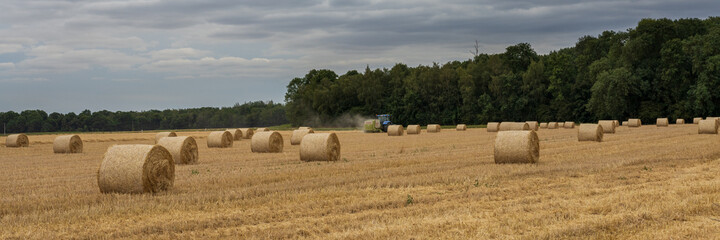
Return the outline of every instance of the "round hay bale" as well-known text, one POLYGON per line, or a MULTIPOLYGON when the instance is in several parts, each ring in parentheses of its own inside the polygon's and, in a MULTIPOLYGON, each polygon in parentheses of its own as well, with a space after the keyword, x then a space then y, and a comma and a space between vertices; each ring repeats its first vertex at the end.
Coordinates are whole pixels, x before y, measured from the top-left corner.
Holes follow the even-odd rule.
POLYGON ((717 134, 718 132, 718 121, 711 119, 707 120, 701 120, 698 124, 698 134, 717 134))
POLYGON ((102 193, 155 193, 168 190, 173 187, 175 175, 175 169, 173 157, 165 148, 159 145, 114 145, 109 148, 104 156, 97 175, 98 185, 102 193))
POLYGON ((226 129, 226 131, 230 132, 232 136, 234 141, 238 141, 242 139, 243 138, 242 134, 242 130, 238 129, 226 129))
POLYGON ((314 130, 310 127, 305 127, 301 126, 300 128, 299 126, 297 130, 314 130))
POLYGON ((81 139, 78 135, 64 135, 56 137, 54 141, 53 148, 54 153, 82 153, 83 149, 83 143, 81 139))
POLYGON ((257 127, 256 132, 262 132, 271 131, 267 128, 258 128, 257 127))
POLYGON ((419 134, 421 133, 421 129, 420 125, 408 125, 407 130, 407 134, 419 134))
POLYGON ((700 121, 703 120, 702 117, 696 117, 694 118, 693 119, 693 124, 699 124, 700 121))
POLYGON ((547 129, 548 127, 548 123, 546 122, 541 123, 539 124, 539 128, 542 128, 547 129))
POLYGON ((212 131, 214 132, 210 132, 207 138, 207 144, 208 148, 228 148, 233 146, 233 138, 231 133, 227 131, 212 131))
POLYGON ((160 132, 156 134, 155 139, 155 144, 157 144, 160 139, 164 137, 175 137, 178 135, 174 132, 160 132))
POLYGON ((619 127, 620 126, 620 122, 617 120, 612 120, 614 123, 615 127, 619 127))
MULTIPOLYGON (((582 124, 579 126, 578 133, 578 141, 591 141, 602 142, 604 129, 603 128, 600 124, 582 124)), ((610 125, 613 126, 613 122, 610 122, 610 125)))
POLYGON ((307 128, 305 129, 301 129, 295 130, 292 132, 290 140, 292 146, 293 145, 300 145, 302 140, 305 135, 309 134, 314 133, 314 130, 307 128))
POLYGON ((6 147, 28 147, 29 145, 29 141, 28 137, 24 134, 12 134, 7 136, 6 141, 6 147))
POLYGON ((341 146, 338 138, 335 133, 319 133, 317 134, 310 134, 303 137, 300 147, 300 157, 301 161, 336 161, 340 159, 341 146))
POLYGON ((575 127, 575 123, 570 121, 566 121, 565 123, 564 121, 563 128, 570 129, 574 128, 575 127))
POLYGON ((676 119, 676 125, 681 125, 685 124, 685 120, 683 119, 676 119))
POLYGON ((456 130, 459 131, 466 131, 467 128, 466 124, 459 124, 456 126, 456 130))
POLYGON ((427 125, 427 132, 430 133, 437 133, 441 131, 441 128, 439 124, 431 124, 427 125))
MULTIPOLYGON (((251 151, 259 153, 278 153, 283 151, 284 142, 281 134, 277 132, 273 131, 266 131, 260 132, 255 133, 251 141, 251 151)), ((316 135, 314 134, 309 134, 305 136, 316 135)), ((303 140, 302 139, 301 146, 303 140)))
POLYGON ((623 121, 622 124, 622 126, 628 126, 629 124, 629 122, 627 121, 623 121))
POLYGON ((499 130, 499 126, 502 125, 498 122, 488 122, 487 125, 487 132, 498 132, 499 130))
POLYGON ((615 120, 602 120, 598 121, 598 123, 602 128, 603 129, 603 133, 615 133, 615 120))
POLYGON ((526 121, 526 122, 529 126, 530 130, 538 131, 539 129, 539 123, 536 121, 526 121))
POLYGON ((656 121, 656 126, 659 127, 668 127, 669 123, 669 122, 668 118, 657 118, 656 121))
POLYGON ((198 159, 198 145, 193 137, 185 136, 178 137, 170 137, 162 138, 158 141, 157 145, 164 147, 172 156, 175 164, 193 164, 197 163, 198 159))
POLYGON ((549 122, 548 125, 548 129, 558 129, 559 127, 559 126, 558 122, 549 122))
POLYGON ((255 131, 253 129, 249 128, 239 128, 239 129, 242 133, 242 138, 245 139, 251 139, 255 131))
POLYGON ((628 122, 628 126, 631 127, 641 127, 642 123, 641 125, 641 120, 639 119, 629 119, 628 122))
POLYGON ((502 122, 499 127, 498 131, 509 131, 526 130, 530 130, 529 126, 530 125, 524 122, 502 122))
POLYGON ((404 134, 404 129, 402 125, 390 125, 389 127, 388 125, 387 132, 388 136, 403 136, 404 134))
POLYGON ((535 131, 502 131, 497 133, 494 145, 494 157, 495 163, 536 163, 539 159, 539 150, 540 150, 538 137, 535 131))

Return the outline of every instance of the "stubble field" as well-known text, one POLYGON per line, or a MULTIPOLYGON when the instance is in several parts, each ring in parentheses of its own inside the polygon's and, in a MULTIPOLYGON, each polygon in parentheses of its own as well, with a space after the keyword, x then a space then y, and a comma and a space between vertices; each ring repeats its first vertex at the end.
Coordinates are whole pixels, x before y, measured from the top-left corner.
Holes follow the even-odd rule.
POLYGON ((178 136, 194 136, 199 144, 200 160, 196 165, 177 165, 174 189, 160 194, 100 194, 97 184, 97 170, 108 147, 115 144, 153 144, 155 133, 80 134, 85 144, 83 154, 52 154, 52 141, 56 135, 30 135, 30 148, 0 148, 0 238, 158 238, 162 239, 205 238, 273 239, 282 238, 369 239, 402 238, 406 239, 469 238, 473 239, 510 238, 529 239, 590 238, 684 239, 717 238, 720 234, 720 135, 697 135, 697 124, 660 128, 650 125, 635 129, 620 127, 615 134, 606 134, 603 143, 577 141, 577 129, 540 129, 540 163, 496 165, 493 160, 494 134, 482 129, 469 129, 463 133, 445 128, 442 132, 390 137, 384 134, 365 134, 358 131, 337 131, 342 147, 341 160, 336 162, 300 162, 299 147, 289 145, 290 131, 281 132, 285 141, 284 153, 251 153, 249 139, 238 141, 229 149, 207 149, 205 132, 178 132, 178 136))

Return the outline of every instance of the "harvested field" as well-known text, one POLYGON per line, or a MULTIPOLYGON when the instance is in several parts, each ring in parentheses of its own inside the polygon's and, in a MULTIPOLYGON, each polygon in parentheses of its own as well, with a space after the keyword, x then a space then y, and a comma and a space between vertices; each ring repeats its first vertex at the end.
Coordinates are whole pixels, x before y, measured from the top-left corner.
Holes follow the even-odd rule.
POLYGON ((495 164, 493 158, 494 132, 473 128, 463 131, 453 131, 397 137, 353 131, 336 132, 342 146, 341 160, 333 162, 304 162, 299 159, 299 146, 289 144, 291 131, 280 131, 286 144, 282 153, 250 153, 250 141, 238 141, 230 148, 207 148, 207 132, 178 132, 178 136, 194 136, 202 160, 194 165, 177 165, 173 189, 156 194, 101 194, 97 184, 97 172, 106 150, 113 144, 154 144, 155 133, 78 134, 86 141, 82 154, 53 154, 53 139, 58 135, 34 135, 28 148, 0 148, 0 164, 5 170, 0 176, 0 238, 123 238, 146 239, 204 238, 263 239, 294 238, 355 239, 431 239, 446 238, 469 239, 515 238, 526 239, 703 239, 720 237, 720 151, 718 134, 697 134, 697 125, 673 125, 668 127, 617 128, 615 134, 604 135, 603 142, 577 142, 577 129, 542 130, 537 132, 540 142, 540 156, 538 164, 495 164))

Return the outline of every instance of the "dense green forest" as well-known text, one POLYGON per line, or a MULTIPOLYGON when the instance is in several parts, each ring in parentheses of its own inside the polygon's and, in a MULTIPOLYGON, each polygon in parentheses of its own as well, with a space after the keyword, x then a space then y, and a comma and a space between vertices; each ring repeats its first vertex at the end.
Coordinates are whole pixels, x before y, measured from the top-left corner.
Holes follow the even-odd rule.
POLYGON ((712 17, 707 19, 643 19, 636 27, 625 32, 606 31, 596 37, 586 36, 579 39, 574 47, 557 50, 545 55, 538 55, 528 43, 522 43, 507 47, 505 52, 498 54, 478 54, 470 60, 449 62, 441 65, 410 67, 400 63, 389 69, 366 69, 362 72, 351 71, 339 76, 331 70, 312 70, 302 78, 294 78, 287 87, 286 102, 287 117, 295 126, 317 121, 329 121, 348 114, 367 116, 382 113, 392 113, 395 122, 404 124, 453 123, 481 124, 491 121, 522 121, 526 120, 594 122, 600 119, 625 119, 638 116, 643 122, 654 123, 657 117, 682 118, 720 115, 720 72, 720 18, 712 17))
POLYGON ((131 131, 163 129, 191 129, 210 128, 243 127, 272 126, 287 123, 284 105, 278 103, 257 101, 242 104, 236 104, 232 107, 220 108, 209 107, 190 109, 176 109, 160 111, 156 110, 137 112, 117 112, 103 111, 93 112, 86 110, 78 114, 72 112, 65 114, 55 112, 48 115, 47 113, 41 110, 27 110, 20 113, 12 112, 0 112, 0 123, 4 124, 6 133, 31 132, 80 131, 131 131))

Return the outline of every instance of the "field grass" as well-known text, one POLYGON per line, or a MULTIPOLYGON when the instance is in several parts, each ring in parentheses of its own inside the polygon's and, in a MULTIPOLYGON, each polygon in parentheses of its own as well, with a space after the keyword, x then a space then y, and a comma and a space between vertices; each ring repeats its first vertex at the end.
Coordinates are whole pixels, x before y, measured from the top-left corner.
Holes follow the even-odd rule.
POLYGON ((339 162, 299 162, 299 146, 289 145, 290 131, 284 131, 285 149, 283 153, 255 154, 250 152, 250 140, 244 139, 227 149, 207 149, 205 132, 183 132, 178 134, 195 136, 201 149, 198 165, 177 165, 175 186, 171 191, 154 195, 100 194, 96 174, 104 153, 112 144, 153 144, 154 133, 79 134, 86 143, 83 154, 57 155, 52 153, 53 135, 32 135, 30 148, 0 148, 0 238, 129 238, 152 239, 201 238, 265 239, 290 238, 357 239, 415 238, 420 239, 452 238, 471 239, 576 239, 698 239, 720 237, 720 135, 697 135, 697 125, 663 127, 645 126, 635 129, 619 127, 616 134, 606 134, 603 143, 577 141, 577 129, 542 129, 538 132, 541 142, 540 163, 530 165, 495 165, 493 159, 494 134, 474 127, 462 132, 450 130, 398 137, 349 131, 337 132, 343 148, 339 162))

